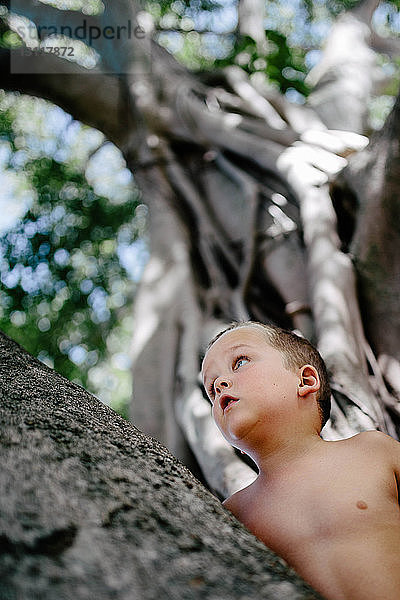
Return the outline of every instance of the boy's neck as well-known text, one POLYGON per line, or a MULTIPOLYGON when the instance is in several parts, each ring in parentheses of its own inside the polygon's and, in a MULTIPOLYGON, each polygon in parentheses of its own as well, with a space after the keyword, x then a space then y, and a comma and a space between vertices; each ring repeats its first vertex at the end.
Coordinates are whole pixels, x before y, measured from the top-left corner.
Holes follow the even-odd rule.
POLYGON ((284 477, 289 477, 298 473, 298 464, 307 458, 314 451, 322 448, 326 443, 318 433, 314 432, 309 434, 304 434, 300 437, 292 436, 290 439, 282 441, 274 448, 264 449, 253 456, 259 470, 259 475, 258 479, 259 483, 267 482, 284 477))

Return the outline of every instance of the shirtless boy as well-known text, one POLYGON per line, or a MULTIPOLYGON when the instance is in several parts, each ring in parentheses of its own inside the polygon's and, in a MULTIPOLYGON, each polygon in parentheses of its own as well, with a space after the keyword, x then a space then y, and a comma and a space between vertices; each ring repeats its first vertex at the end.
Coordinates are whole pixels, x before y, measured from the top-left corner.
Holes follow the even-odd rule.
POLYGON ((256 463, 260 474, 254 482, 225 500, 224 505, 260 539, 284 559, 327 600, 400 600, 400 518, 399 495, 400 467, 400 444, 381 432, 367 431, 341 441, 324 441, 319 434, 329 415, 330 393, 325 366, 317 351, 304 339, 278 328, 250 322, 235 325, 224 332, 211 343, 203 363, 203 381, 212 404, 213 417, 225 438, 234 446, 248 454, 256 463))

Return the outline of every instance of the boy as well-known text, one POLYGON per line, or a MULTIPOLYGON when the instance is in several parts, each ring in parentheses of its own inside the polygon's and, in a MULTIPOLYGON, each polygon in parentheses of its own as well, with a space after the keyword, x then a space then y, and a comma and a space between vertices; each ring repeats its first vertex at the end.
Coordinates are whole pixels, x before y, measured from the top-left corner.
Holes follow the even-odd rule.
POLYGON ((231 326, 212 341, 204 359, 202 370, 204 384, 212 404, 213 417, 225 438, 234 446, 248 454, 256 463, 260 474, 254 482, 225 500, 224 505, 260 539, 284 559, 327 600, 400 600, 400 519, 399 500, 400 444, 384 434, 376 431, 364 432, 341 441, 324 441, 319 434, 328 417, 330 406, 330 390, 325 366, 319 354, 307 340, 279 328, 248 321, 231 326))

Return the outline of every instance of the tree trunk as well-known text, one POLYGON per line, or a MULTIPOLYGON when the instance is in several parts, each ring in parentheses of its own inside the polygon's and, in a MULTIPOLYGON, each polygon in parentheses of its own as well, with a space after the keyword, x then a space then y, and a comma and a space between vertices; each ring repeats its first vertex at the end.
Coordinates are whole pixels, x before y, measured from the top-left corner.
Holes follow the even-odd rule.
POLYGON ((299 577, 240 524, 220 504, 166 448, 125 421, 78 386, 71 383, 29 355, 13 341, 0 334, 0 450, 1 454, 0 539, 0 595, 3 600, 16 600, 20 598, 61 599, 187 599, 254 598, 310 600, 319 598, 299 577))
POLYGON ((400 291, 400 220, 398 199, 400 191, 400 95, 383 130, 372 140, 369 149, 351 165, 349 180, 359 205, 358 217, 352 245, 352 251, 356 258, 362 291, 362 297, 365 309, 366 323, 368 334, 377 352, 390 355, 400 361, 400 349, 398 341, 400 336, 400 325, 398 317, 398 302, 400 291), (383 247, 382 243, 384 238, 387 242, 383 247), (367 172, 371 177, 366 179, 367 172))
MULTIPOLYGON (((399 310, 400 278, 400 221, 399 208, 400 180, 400 95, 387 121, 383 130, 373 138, 368 151, 352 163, 344 175, 350 190, 358 205, 358 216, 351 248, 353 252, 359 278, 359 290, 366 331, 378 360, 377 364, 395 397, 400 400, 400 349, 399 345, 400 333, 399 310)), ((400 417, 398 404, 385 394, 384 399, 390 411, 400 417)), ((384 390, 384 384, 379 387, 384 390)))

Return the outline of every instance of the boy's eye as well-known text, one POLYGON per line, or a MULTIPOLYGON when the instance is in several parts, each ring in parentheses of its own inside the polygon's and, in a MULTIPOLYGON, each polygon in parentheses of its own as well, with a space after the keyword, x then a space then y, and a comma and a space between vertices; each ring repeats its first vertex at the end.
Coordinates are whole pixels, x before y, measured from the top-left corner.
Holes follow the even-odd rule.
MULTIPOLYGON (((244 356, 239 356, 233 360, 232 369, 234 371, 250 361, 249 357, 242 355, 244 356)), ((214 387, 216 379, 215 379, 208 385, 207 390, 207 392, 210 399, 214 399, 215 397, 215 391, 214 387)))
POLYGON ((245 364, 249 362, 249 361, 248 357, 244 356, 240 356, 236 358, 233 365, 233 370, 236 370, 245 364))

